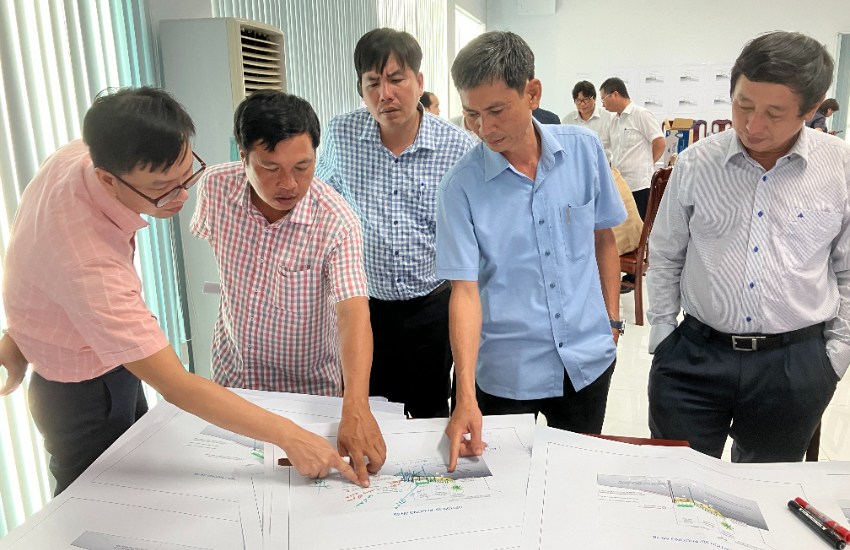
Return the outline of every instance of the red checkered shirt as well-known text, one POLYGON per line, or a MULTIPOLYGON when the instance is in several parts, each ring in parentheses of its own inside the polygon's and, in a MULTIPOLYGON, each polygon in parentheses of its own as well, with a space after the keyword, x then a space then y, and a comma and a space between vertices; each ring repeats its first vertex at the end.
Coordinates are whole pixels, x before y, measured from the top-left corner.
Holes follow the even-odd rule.
POLYGON ((198 185, 198 202, 190 227, 193 234, 211 243, 221 276, 221 301, 213 338, 212 369, 214 381, 228 387, 336 396, 341 395, 342 379, 335 303, 355 296, 368 296, 362 256, 362 236, 359 220, 343 198, 329 186, 314 177, 309 191, 284 218, 270 224, 251 202, 249 186, 242 163, 236 162, 209 168, 198 185))

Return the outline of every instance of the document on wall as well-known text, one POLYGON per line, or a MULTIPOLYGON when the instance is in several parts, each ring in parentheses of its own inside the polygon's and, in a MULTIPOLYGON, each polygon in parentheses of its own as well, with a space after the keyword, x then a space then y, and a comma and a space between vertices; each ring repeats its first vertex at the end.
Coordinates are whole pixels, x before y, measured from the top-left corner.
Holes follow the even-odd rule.
MULTIPOLYGON (((270 540, 275 541, 273 548, 333 550, 388 546, 407 550, 430 549, 438 545, 442 550, 475 548, 480 550, 518 548, 520 543, 523 510, 534 429, 533 415, 484 417, 483 439, 489 444, 482 457, 459 458, 455 472, 447 472, 449 444, 444 434, 447 420, 410 420, 402 422, 381 422, 380 427, 387 445, 387 461, 377 474, 370 476, 370 487, 363 488, 334 473, 324 479, 308 479, 289 468, 288 501, 284 501, 283 483, 274 480, 285 476, 276 465, 283 452, 271 445, 267 457, 266 482, 272 489, 270 516, 270 540)), ((335 425, 317 427, 317 432, 335 445, 335 425)))
POLYGON ((569 547, 585 549, 610 548, 764 550, 808 548, 816 542, 808 528, 788 511, 787 502, 799 496, 817 504, 826 515, 841 514, 824 473, 741 468, 700 454, 688 448, 642 447, 607 441, 538 426, 535 440, 523 531, 523 550, 561 549, 568 540, 569 547))

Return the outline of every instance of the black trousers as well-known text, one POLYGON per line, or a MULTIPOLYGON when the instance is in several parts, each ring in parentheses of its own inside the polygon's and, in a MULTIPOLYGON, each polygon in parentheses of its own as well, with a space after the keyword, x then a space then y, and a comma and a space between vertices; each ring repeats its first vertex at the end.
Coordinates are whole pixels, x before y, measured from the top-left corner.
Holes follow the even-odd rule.
POLYGON ((641 220, 645 220, 646 211, 647 211, 650 188, 640 190, 632 192, 636 205, 639 214, 641 218, 641 220))
POLYGON ((595 381, 581 390, 576 392, 568 376, 564 376, 563 396, 531 400, 515 400, 494 396, 486 393, 476 385, 476 395, 480 411, 484 415, 522 414, 533 413, 536 417, 540 412, 545 415, 548 426, 577 433, 600 434, 604 421, 611 378, 616 364, 616 359, 595 381))
POLYGON ((45 449, 51 456, 49 467, 56 481, 55 496, 61 493, 131 426, 148 411, 148 407, 140 380, 122 366, 96 378, 79 383, 67 383, 48 381, 33 371, 29 388, 29 406, 35 423, 44 440, 45 449))
POLYGON ((369 302, 374 344, 373 361, 370 380, 370 396, 384 396, 391 401, 404 403, 406 413, 415 418, 445 417, 449 415, 450 374, 452 362, 448 325, 448 307, 451 290, 447 289, 435 294, 403 301, 384 301, 371 298, 369 302))
POLYGON ((773 350, 759 351, 737 351, 707 341, 702 332, 682 323, 671 335, 658 345, 653 358, 649 381, 649 423, 652 437, 688 441, 693 449, 720 459, 728 435, 733 439, 732 458, 733 462, 794 462, 802 459, 821 417, 835 390, 838 378, 828 359, 824 340, 821 336, 773 350))

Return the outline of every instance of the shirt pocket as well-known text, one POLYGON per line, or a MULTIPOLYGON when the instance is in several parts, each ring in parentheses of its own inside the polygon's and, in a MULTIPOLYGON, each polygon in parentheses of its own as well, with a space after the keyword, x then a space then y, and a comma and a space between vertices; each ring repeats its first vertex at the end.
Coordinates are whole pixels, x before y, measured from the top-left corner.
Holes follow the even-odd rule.
POLYGON ((297 315, 310 315, 316 313, 320 303, 320 299, 324 294, 322 286, 322 272, 318 269, 308 269, 297 271, 288 270, 285 265, 279 265, 275 277, 275 286, 274 299, 276 308, 297 315))
POLYGON ((782 226, 779 236, 779 253, 786 264, 801 269, 823 266, 828 261, 832 242, 839 233, 842 213, 838 212, 813 210, 795 210, 789 215, 789 219, 782 226))
POLYGON ((570 260, 582 260, 587 258, 595 248, 594 228, 595 213, 593 199, 586 204, 578 206, 566 205, 560 209, 560 220, 563 230, 566 254, 570 260))

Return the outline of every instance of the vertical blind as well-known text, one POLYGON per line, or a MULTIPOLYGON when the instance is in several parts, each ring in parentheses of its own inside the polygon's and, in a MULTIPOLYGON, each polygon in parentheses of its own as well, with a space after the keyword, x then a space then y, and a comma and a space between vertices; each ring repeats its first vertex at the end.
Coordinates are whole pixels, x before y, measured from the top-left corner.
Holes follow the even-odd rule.
MULTIPOLYGON (((0 255, 5 254, 10 228, 22 193, 42 162, 56 149, 80 136, 82 120, 93 98, 104 89, 118 86, 156 84, 159 72, 151 60, 148 0, 0 0, 0 184, 4 206, 0 211, 0 255)), ((0 401, 0 537, 43 506, 52 494, 42 441, 26 408, 27 379, 22 388, 0 401)), ((158 319, 171 343, 179 353, 184 335, 171 247, 171 226, 169 220, 150 220, 151 226, 137 234, 138 267, 142 278, 145 301, 158 319)), ((0 309, 0 325, 6 326, 5 317, 0 309)), ((149 401, 157 397, 149 389, 149 401)))
POLYGON ((423 52, 422 64, 420 69, 423 74, 425 90, 434 93, 441 101, 447 113, 449 90, 449 70, 447 57, 446 4, 445 0, 418 0, 414 1, 398 0, 377 0, 378 25, 408 32, 416 38, 423 52))

